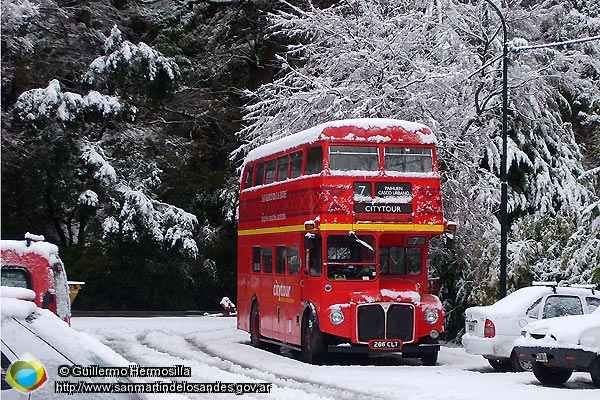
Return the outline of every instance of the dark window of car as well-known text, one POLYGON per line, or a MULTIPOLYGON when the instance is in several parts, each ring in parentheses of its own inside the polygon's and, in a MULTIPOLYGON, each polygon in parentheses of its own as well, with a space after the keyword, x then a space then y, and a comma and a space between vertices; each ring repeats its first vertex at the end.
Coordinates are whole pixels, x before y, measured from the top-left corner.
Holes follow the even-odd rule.
POLYGON ((529 308, 526 313, 527 317, 538 319, 539 315, 541 300, 542 302, 542 297, 541 297, 535 301, 529 308))
POLYGON ((590 313, 594 312, 600 305, 600 299, 595 297, 586 297, 586 302, 590 313))
POLYGON ((312 147, 307 150, 307 157, 305 173, 306 175, 317 174, 322 171, 323 158, 323 154, 322 147, 318 146, 319 147, 312 147))
POLYGON ((298 274, 299 272, 299 266, 300 262, 299 255, 299 251, 297 247, 288 247, 286 252, 287 254, 287 258, 288 270, 289 274, 298 274))
POLYGON ((263 272, 268 273, 272 273, 273 267, 273 253, 271 248, 263 248, 261 252, 262 258, 262 260, 263 272))
POLYGON ((583 309, 581 301, 579 297, 569 296, 554 295, 548 297, 544 306, 543 318, 551 318, 572 315, 579 315, 583 314, 583 309))
POLYGON ((1 390, 8 390, 12 389, 12 387, 6 380, 6 375, 7 371, 11 364, 11 363, 7 356, 3 353, 1 353, 1 390))
POLYGON ((302 151, 297 151, 299 152, 292 153, 290 162, 291 166, 291 172, 290 177, 293 178, 299 177, 301 175, 302 163, 303 155, 302 151))
POLYGON ((276 273, 279 274, 284 274, 285 272, 285 265, 286 261, 285 246, 277 246, 276 249, 276 273))
POLYGON ((283 181, 287 179, 288 178, 289 160, 289 156, 285 155, 286 156, 279 157, 277 160, 277 181, 283 181))
POLYGON ((379 167, 379 159, 378 148, 374 146, 331 146, 329 154, 330 160, 330 170, 351 171, 355 170, 368 171, 377 171, 379 167))
POLYGON ((31 279, 28 271, 27 271, 21 267, 16 267, 12 268, 8 267, 4 267, 1 271, 1 281, 3 286, 15 287, 26 288, 31 289, 31 279))

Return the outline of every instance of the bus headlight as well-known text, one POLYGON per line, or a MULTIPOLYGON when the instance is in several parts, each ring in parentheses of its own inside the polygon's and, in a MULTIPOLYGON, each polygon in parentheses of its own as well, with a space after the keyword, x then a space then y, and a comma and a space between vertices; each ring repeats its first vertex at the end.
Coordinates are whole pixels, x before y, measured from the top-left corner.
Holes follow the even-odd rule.
POLYGON ((434 324, 438 321, 439 317, 438 312, 436 309, 430 308, 425 311, 424 318, 426 323, 430 324, 434 324))
POLYGON ((330 312, 329 318, 332 324, 337 325, 338 325, 342 324, 345 318, 344 313, 339 309, 335 309, 330 312))

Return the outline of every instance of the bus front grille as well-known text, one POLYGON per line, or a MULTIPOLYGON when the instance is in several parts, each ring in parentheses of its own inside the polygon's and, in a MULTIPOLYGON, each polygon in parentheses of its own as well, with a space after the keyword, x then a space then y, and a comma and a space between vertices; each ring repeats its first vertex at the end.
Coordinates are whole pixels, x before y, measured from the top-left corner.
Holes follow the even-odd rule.
POLYGON ((359 342, 367 342, 372 339, 400 339, 405 342, 409 342, 413 340, 413 332, 414 310, 411 305, 395 304, 390 305, 384 308, 381 304, 367 304, 363 305, 359 305, 357 309, 358 333, 359 342))

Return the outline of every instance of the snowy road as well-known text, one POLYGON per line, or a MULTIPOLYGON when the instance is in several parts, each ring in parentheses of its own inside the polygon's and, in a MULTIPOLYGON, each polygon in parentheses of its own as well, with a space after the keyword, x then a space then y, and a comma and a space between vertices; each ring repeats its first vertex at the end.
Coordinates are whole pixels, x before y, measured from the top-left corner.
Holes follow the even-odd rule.
MULTIPOLYGON (((587 373, 577 373, 561 388, 541 387, 532 373, 496 373, 483 358, 466 354, 461 347, 443 347, 436 367, 423 367, 418 360, 403 360, 393 357, 366 360, 347 357, 337 357, 331 365, 321 366, 308 365, 293 358, 291 354, 275 354, 249 346, 248 334, 236 329, 235 318, 199 317, 123 318, 73 318, 72 326, 95 337, 130 361, 143 366, 164 366, 183 365, 191 368, 191 377, 175 379, 203 383, 250 383, 267 382, 272 384, 270 394, 244 394, 246 398, 277 399, 335 399, 470 400, 518 399, 575 400, 597 399, 600 394, 587 373)), ((148 395, 149 399, 166 398, 172 399, 233 398, 234 394, 195 394, 177 395, 148 395)), ((138 378, 138 382, 154 382, 157 378, 138 378)))

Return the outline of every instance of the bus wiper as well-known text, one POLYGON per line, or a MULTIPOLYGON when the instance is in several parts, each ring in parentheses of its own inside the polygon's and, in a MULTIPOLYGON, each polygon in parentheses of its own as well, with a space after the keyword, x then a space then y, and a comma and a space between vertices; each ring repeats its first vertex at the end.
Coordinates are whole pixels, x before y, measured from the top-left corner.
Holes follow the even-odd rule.
POLYGON ((375 251, 373 247, 366 242, 362 240, 357 237, 354 231, 349 231, 349 235, 352 240, 357 242, 366 248, 374 253, 375 251))

